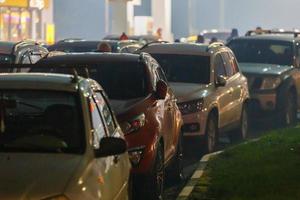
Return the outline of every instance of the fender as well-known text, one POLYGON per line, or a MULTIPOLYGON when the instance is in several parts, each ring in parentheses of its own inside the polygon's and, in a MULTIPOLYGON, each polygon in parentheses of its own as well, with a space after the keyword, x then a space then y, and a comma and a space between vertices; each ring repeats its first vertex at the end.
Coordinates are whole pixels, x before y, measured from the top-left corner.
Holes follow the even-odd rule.
POLYGON ((277 103, 276 105, 276 109, 279 110, 283 109, 284 103, 287 93, 291 87, 295 86, 295 82, 293 78, 290 76, 286 78, 285 78, 276 90, 277 95, 276 99, 277 103))

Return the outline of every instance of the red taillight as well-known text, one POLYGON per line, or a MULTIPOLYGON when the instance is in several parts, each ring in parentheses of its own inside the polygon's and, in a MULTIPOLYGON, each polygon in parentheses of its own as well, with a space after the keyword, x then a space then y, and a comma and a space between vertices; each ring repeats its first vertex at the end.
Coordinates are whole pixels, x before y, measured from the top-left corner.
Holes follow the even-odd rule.
POLYGON ((127 122, 121 123, 121 127, 125 134, 127 134, 138 130, 145 125, 145 116, 146 115, 143 114, 139 115, 131 120, 127 122))

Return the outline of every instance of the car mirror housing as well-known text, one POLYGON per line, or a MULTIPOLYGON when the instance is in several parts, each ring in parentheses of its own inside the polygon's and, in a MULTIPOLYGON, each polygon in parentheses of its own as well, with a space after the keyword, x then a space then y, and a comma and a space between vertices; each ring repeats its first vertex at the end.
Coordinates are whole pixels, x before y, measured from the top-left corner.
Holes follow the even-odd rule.
POLYGON ((168 87, 167 83, 165 81, 161 80, 159 80, 156 85, 156 92, 155 90, 158 99, 165 99, 166 95, 167 95, 168 87))
POLYGON ((96 157, 104 157, 116 155, 122 154, 126 152, 127 150, 127 144, 125 140, 121 138, 113 137, 105 137, 101 139, 100 144, 100 148, 96 150, 95 149, 95 153, 96 157))
POLYGON ((225 77, 223 76, 218 76, 216 81, 216 85, 217 87, 221 87, 225 86, 227 81, 225 77))

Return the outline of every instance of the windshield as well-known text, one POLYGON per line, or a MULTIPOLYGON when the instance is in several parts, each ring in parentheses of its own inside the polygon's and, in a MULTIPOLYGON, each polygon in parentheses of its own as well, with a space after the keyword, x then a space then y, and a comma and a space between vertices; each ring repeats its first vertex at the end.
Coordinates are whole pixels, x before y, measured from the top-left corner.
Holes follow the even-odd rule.
POLYGON ((136 62, 112 62, 110 63, 104 63, 96 67, 91 69, 90 72, 91 77, 100 83, 108 95, 110 99, 123 100, 139 98, 144 97, 148 94, 147 75, 146 68, 143 64, 136 62))
POLYGON ((263 63, 268 64, 289 65, 293 65, 293 45, 291 42, 271 40, 238 40, 240 39, 231 41, 228 45, 234 52, 238 62, 245 63, 263 63))
POLYGON ((210 56, 191 55, 159 54, 151 54, 159 63, 164 70, 166 75, 169 82, 180 82, 187 83, 206 84, 210 84, 210 56))
POLYGON ((84 135, 82 132, 83 128, 81 127, 82 121, 80 115, 79 107, 76 96, 72 93, 32 90, 5 90, 0 92, 0 152, 40 152, 63 153, 82 153, 84 150, 84 135))

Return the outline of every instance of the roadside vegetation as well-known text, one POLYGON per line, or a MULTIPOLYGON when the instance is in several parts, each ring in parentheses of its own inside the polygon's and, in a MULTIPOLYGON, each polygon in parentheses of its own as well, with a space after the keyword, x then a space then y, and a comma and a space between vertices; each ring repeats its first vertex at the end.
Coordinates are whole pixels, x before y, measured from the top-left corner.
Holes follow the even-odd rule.
POLYGON ((269 132, 263 136, 258 141, 248 142, 230 148, 221 154, 209 161, 204 175, 194 189, 189 199, 194 200, 208 199, 223 200, 300 200, 300 127, 278 130, 269 132))

